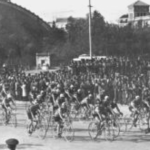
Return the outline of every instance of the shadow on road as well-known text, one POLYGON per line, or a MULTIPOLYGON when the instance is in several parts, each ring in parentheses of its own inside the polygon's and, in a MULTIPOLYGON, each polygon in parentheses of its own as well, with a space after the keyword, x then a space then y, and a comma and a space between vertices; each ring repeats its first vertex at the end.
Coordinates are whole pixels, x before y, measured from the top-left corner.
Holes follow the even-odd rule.
POLYGON ((17 149, 26 149, 34 147, 42 147, 44 145, 38 144, 30 144, 24 143, 26 144, 19 144, 17 147, 17 149))
POLYGON ((0 144, 0 149, 6 149, 6 145, 4 144, 0 144))

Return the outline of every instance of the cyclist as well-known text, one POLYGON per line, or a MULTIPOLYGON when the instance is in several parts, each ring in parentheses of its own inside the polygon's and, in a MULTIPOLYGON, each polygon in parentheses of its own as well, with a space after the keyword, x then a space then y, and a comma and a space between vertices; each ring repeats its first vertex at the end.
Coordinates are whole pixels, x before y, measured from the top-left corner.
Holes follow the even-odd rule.
POLYGON ((92 112, 93 117, 95 120, 100 122, 102 119, 102 117, 100 111, 100 101, 101 100, 97 99, 94 107, 93 114, 92 112))
POLYGON ((10 116, 12 109, 11 102, 16 108, 16 104, 15 104, 14 100, 11 95, 8 88, 5 88, 4 92, 3 90, 1 94, 2 94, 2 103, 1 104, 3 109, 4 109, 6 121, 5 123, 8 123, 10 118, 10 116))
POLYGON ((133 115, 134 119, 133 123, 136 128, 136 123, 138 119, 139 113, 139 108, 141 107, 141 103, 140 96, 136 96, 134 100, 130 103, 129 110, 130 110, 132 114, 130 115, 133 115))
POLYGON ((27 113, 28 118, 30 121, 28 129, 28 133, 30 134, 34 131, 33 129, 32 132, 30 127, 34 125, 34 130, 36 128, 39 120, 38 121, 39 117, 38 117, 40 113, 40 106, 37 100, 34 102, 36 103, 32 105, 28 108, 27 113), (34 124, 35 121, 35 126, 34 124))
POLYGON ((142 97, 142 101, 144 109, 148 115, 147 118, 147 124, 148 122, 147 127, 148 125, 147 129, 145 131, 146 134, 150 132, 150 128, 149 125, 150 126, 149 122, 150 116, 150 97, 149 90, 150 89, 146 88, 143 90, 142 97))
POLYGON ((86 110, 90 109, 90 104, 94 103, 92 101, 92 94, 90 94, 86 97, 80 102, 81 106, 82 107, 88 109, 86 110))
POLYGON ((100 112, 102 116, 102 118, 106 118, 110 119, 111 115, 112 116, 114 117, 116 114, 114 110, 115 108, 119 114, 122 115, 124 114, 120 111, 120 110, 116 102, 115 101, 111 101, 109 97, 109 96, 106 95, 102 101, 100 103, 100 112))
POLYGON ((54 120, 57 124, 57 133, 58 137, 61 137, 62 131, 62 122, 64 122, 66 117, 68 117, 67 113, 68 115, 67 111, 67 107, 65 102, 64 102, 60 105, 62 106, 58 108, 55 112, 54 116, 54 120))
POLYGON ((91 109, 94 105, 92 104, 95 103, 91 100, 93 100, 93 98, 92 94, 88 94, 88 96, 83 99, 80 103, 82 108, 83 108, 84 112, 84 117, 83 118, 87 117, 85 116, 90 117, 88 116, 91 111, 91 109))

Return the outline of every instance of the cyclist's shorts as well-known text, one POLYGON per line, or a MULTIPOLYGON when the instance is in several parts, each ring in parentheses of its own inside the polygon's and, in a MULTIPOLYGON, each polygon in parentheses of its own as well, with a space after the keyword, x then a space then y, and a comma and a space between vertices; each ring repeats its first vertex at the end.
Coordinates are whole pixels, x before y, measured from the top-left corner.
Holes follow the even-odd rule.
POLYGON ((3 110, 4 109, 8 109, 6 108, 10 107, 10 104, 7 104, 6 107, 3 103, 2 105, 3 110))
POLYGON ((87 107, 87 105, 88 104, 84 103, 80 105, 83 107, 87 107))
POLYGON ((28 119, 32 120, 33 119, 30 111, 27 111, 27 113, 28 119))
POLYGON ((54 116, 54 120, 55 122, 59 122, 63 120, 59 117, 61 116, 54 116))
POLYGON ((93 113, 92 115, 95 119, 96 117, 100 119, 98 114, 97 113, 93 113))

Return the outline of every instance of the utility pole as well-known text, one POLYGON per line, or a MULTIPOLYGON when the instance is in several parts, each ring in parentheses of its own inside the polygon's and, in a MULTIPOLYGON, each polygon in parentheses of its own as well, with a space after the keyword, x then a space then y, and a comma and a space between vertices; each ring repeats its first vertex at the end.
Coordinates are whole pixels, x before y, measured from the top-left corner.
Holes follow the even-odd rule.
POLYGON ((91 30, 91 6, 92 8, 91 4, 91 0, 89 0, 89 7, 88 5, 89 9, 89 42, 90 56, 91 60, 92 58, 92 40, 91 33, 92 35, 91 30))

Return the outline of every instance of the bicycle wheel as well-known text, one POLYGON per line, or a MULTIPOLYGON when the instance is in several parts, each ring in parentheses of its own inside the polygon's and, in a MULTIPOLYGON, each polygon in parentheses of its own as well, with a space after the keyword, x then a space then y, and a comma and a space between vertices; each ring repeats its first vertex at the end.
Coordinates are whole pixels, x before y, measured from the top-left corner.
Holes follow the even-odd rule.
POLYGON ((111 133, 112 131, 113 139, 117 138, 120 134, 120 127, 118 121, 112 121, 110 127, 111 133))
POLYGON ((70 117, 74 120, 78 119, 77 118, 77 113, 79 113, 75 110, 71 110, 70 117))
POLYGON ((36 129, 38 133, 38 137, 42 139, 44 139, 46 136, 48 128, 48 123, 47 118, 42 117, 40 121, 38 127, 37 125, 37 129, 36 129))
POLYGON ((104 127, 102 129, 104 132, 105 140, 111 141, 114 140, 113 132, 112 128, 113 128, 110 122, 109 124, 107 123, 105 123, 104 127))
POLYGON ((55 121, 54 122, 53 117, 51 117, 49 121, 48 127, 47 130, 46 135, 48 131, 49 132, 51 137, 54 138, 56 138, 57 134, 57 125, 55 121))
POLYGON ((74 140, 74 130, 72 128, 71 124, 67 125, 65 125, 63 129, 63 135, 66 141, 70 142, 74 140))
POLYGON ((141 115, 140 115, 138 120, 138 124, 139 128, 141 131, 145 131, 147 129, 148 125, 147 117, 149 117, 145 114, 141 115))
POLYGON ((2 111, 0 115, 0 124, 3 125, 5 124, 6 120, 5 113, 2 111))
POLYGON ((134 119, 131 117, 127 117, 125 123, 126 128, 125 126, 126 130, 126 132, 132 131, 131 130, 133 127, 134 126, 133 121, 134 119))
POLYGON ((10 124, 10 126, 15 127, 17 127, 17 119, 16 114, 11 114, 10 117, 8 124, 10 124))
POLYGON ((34 131, 34 125, 32 124, 31 123, 29 127, 29 123, 27 126, 27 131, 30 137, 34 131))
POLYGON ((89 126, 88 127, 88 131, 89 135, 92 140, 96 140, 98 135, 98 129, 99 123, 95 122, 90 122, 89 126))
POLYGON ((119 118, 119 119, 120 133, 123 135, 127 130, 127 124, 128 116, 126 115, 123 117, 119 118))

